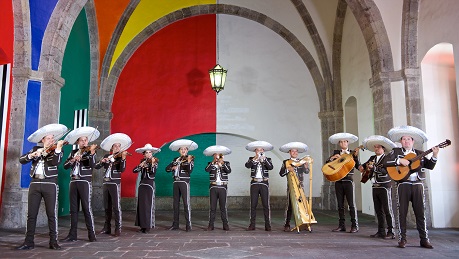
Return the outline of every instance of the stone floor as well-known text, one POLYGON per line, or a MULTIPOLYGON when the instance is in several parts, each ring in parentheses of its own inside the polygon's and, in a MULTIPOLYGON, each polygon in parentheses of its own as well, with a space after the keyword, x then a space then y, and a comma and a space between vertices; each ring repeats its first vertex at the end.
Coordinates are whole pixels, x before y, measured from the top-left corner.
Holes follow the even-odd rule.
MULTIPOLYGON (((134 223, 135 212, 129 211, 123 211, 123 229, 120 237, 103 234, 97 236, 97 242, 88 242, 82 215, 80 215, 78 241, 69 243, 60 242, 62 250, 56 251, 48 249, 48 231, 47 227, 38 228, 35 240, 35 249, 27 251, 18 251, 13 249, 24 241, 24 228, 11 230, 0 229, 0 258, 54 258, 58 257, 73 258, 170 258, 174 257, 191 258, 287 258, 389 258, 400 257, 433 258, 459 258, 459 229, 430 229, 429 233, 434 250, 420 248, 416 230, 412 229, 408 230, 408 244, 405 249, 397 248, 397 241, 371 238, 368 235, 376 233, 376 224, 371 216, 359 215, 360 231, 354 234, 341 232, 335 233, 330 231, 337 226, 337 212, 331 211, 315 211, 314 215, 318 223, 312 225, 312 232, 307 231, 283 233, 283 211, 272 211, 272 231, 268 232, 264 230, 261 211, 258 212, 259 223, 255 231, 244 231, 248 224, 249 211, 233 211, 229 212, 230 226, 230 231, 222 231, 221 221, 217 220, 214 231, 206 231, 208 213, 204 211, 192 211, 193 228, 192 232, 185 232, 183 221, 181 225, 181 230, 175 231, 166 230, 171 224, 172 213, 168 211, 158 211, 156 217, 156 228, 148 234, 138 233, 134 223)), ((59 218, 59 237, 63 238, 67 235, 69 227, 69 216, 59 218)), ((100 211, 95 214, 96 231, 103 227, 103 215, 100 211)))

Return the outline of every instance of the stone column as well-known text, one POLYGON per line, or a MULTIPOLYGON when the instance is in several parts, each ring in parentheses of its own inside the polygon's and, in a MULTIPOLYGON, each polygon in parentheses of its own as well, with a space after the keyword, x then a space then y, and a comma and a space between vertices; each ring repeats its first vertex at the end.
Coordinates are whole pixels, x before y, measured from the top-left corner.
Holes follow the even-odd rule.
MULTIPOLYGON (((326 112, 319 112, 319 117, 321 121, 321 127, 322 147, 323 151, 322 156, 322 161, 326 161, 332 153, 335 147, 329 143, 328 138, 332 135, 338 132, 342 132, 344 128, 343 121, 343 111, 330 111, 326 112)), ((337 209, 337 204, 334 186, 334 182, 331 182, 324 178, 324 183, 322 187, 322 208, 328 210, 333 210, 337 209)))
MULTIPOLYGON (((29 80, 41 81, 41 96, 39 120, 39 126, 43 126, 50 123, 58 123, 59 108, 60 90, 63 85, 64 81, 61 77, 54 73, 50 72, 41 73, 27 68, 13 68, 13 83, 9 133, 8 142, 8 151, 6 157, 5 183, 2 201, 2 205, 0 226, 6 228, 13 228, 24 227, 26 224, 26 220, 28 201, 28 188, 20 188, 21 176, 21 165, 18 160, 21 155, 28 150, 22 150, 24 135, 24 125, 26 110, 27 87, 29 80)), ((47 225, 47 221, 44 208, 40 208, 39 215, 37 221, 37 226, 47 225)))
MULTIPOLYGON (((88 125, 95 127, 101 132, 100 137, 93 143, 100 145, 103 139, 109 135, 110 135, 110 122, 113 115, 110 111, 105 111, 92 109, 88 111, 88 125)), ((104 210, 102 190, 103 178, 103 169, 98 170, 94 169, 93 174, 93 189, 92 206, 94 211, 102 211, 104 210)), ((107 152, 101 149, 97 150, 97 159, 100 160, 107 152)))
POLYGON ((391 79, 389 74, 385 73, 379 73, 379 75, 374 77, 370 79, 370 86, 372 90, 373 99, 374 129, 375 134, 380 135, 387 136, 387 132, 393 127, 392 98, 391 93, 391 79))

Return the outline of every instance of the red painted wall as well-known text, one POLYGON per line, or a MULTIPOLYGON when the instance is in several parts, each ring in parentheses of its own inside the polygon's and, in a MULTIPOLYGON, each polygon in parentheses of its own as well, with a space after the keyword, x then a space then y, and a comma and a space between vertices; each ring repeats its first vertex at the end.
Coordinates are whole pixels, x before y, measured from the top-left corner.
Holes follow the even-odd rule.
MULTIPOLYGON (((147 142, 158 148, 164 143, 184 136, 206 132, 216 132, 216 94, 210 87, 208 70, 215 66, 216 58, 216 36, 215 15, 204 15, 179 21, 161 30, 144 42, 130 59, 120 75, 116 89, 112 106, 113 118, 111 122, 112 133, 121 132, 128 134, 134 142, 133 147, 129 149, 130 153, 134 153, 135 148, 143 147, 147 142)), ((136 153, 133 157, 128 157, 127 168, 122 177, 122 197, 134 197, 137 174, 133 174, 132 170, 139 162, 142 156, 136 153)), ((168 161, 160 161, 159 173, 163 173, 168 161)))
POLYGON ((12 5, 12 1, 0 1, 0 35, 1 33, 0 40, 0 64, 13 63, 13 49, 14 31, 13 14, 12 5))

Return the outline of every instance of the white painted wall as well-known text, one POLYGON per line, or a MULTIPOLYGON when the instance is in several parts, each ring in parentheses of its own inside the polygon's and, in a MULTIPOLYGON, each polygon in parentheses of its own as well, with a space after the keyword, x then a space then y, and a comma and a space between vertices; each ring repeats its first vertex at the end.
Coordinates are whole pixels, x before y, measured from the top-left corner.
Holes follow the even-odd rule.
POLYGON ((233 171, 231 178, 232 184, 228 194, 233 196, 248 195, 249 187, 249 170, 244 167, 245 161, 254 153, 244 150, 245 145, 253 140, 266 140, 275 146, 275 151, 267 154, 273 159, 274 167, 270 175, 270 194, 276 196, 286 195, 286 179, 278 176, 282 161, 289 155, 279 152, 279 147, 288 142, 299 141, 306 143, 310 149, 308 153, 315 161, 313 169, 314 178, 313 197, 320 197, 323 182, 321 170, 321 157, 320 121, 318 117, 319 103, 317 92, 306 66, 295 51, 285 40, 263 25, 240 17, 221 15, 219 19, 220 29, 219 40, 219 63, 229 70, 225 90, 217 96, 217 131, 240 135, 240 138, 231 143, 227 143, 224 139, 217 139, 217 144, 224 143, 237 152, 227 157, 231 163, 233 171))
POLYGON ((426 149, 438 144, 447 138, 452 140, 453 146, 440 150, 439 159, 435 168, 427 174, 427 183, 430 189, 430 195, 433 227, 459 227, 459 204, 456 202, 459 198, 459 151, 457 144, 459 140, 459 124, 458 107, 456 87, 456 78, 453 55, 452 44, 438 44, 428 52, 421 64, 422 71, 423 93, 423 100, 426 124, 426 132, 429 137, 429 140, 426 149))

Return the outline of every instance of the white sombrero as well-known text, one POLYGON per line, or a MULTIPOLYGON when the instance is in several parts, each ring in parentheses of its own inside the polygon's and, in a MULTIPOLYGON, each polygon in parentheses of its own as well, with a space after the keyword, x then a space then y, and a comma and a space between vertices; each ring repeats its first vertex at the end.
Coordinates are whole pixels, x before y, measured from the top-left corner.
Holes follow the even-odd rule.
POLYGON ((127 135, 123 133, 114 133, 105 138, 100 145, 101 148, 107 151, 110 151, 114 143, 119 143, 121 148, 121 151, 127 150, 132 144, 132 142, 131 138, 127 135))
POLYGON ((194 141, 186 139, 181 139, 173 141, 168 148, 173 151, 178 151, 181 147, 185 147, 190 151, 196 150, 198 147, 197 143, 194 142, 194 141))
POLYGON ((301 142, 292 142, 285 144, 278 149, 282 152, 287 153, 292 149, 294 149, 298 150, 298 153, 302 153, 307 151, 308 150, 308 146, 305 144, 301 142))
POLYGON ((141 148, 137 148, 135 151, 135 152, 140 153, 142 153, 146 151, 151 151, 153 155, 154 154, 155 154, 162 151, 160 150, 162 149, 154 147, 150 144, 148 143, 146 144, 145 145, 145 146, 141 148))
POLYGON ((342 133, 337 133, 329 137, 329 142, 333 144, 338 144, 340 140, 346 140, 350 143, 353 143, 357 141, 358 139, 358 137, 354 135, 349 133, 341 132, 342 133))
POLYGON ((364 148, 374 152, 375 150, 374 146, 376 145, 380 145, 385 147, 385 151, 388 152, 392 150, 393 148, 397 147, 396 144, 387 138, 383 136, 379 135, 372 135, 374 136, 370 136, 365 139, 364 138, 363 144, 364 148))
POLYGON ((39 143, 44 137, 48 135, 53 135, 57 140, 57 138, 61 138, 67 131, 68 130, 66 126, 61 124, 49 124, 40 128, 30 135, 27 139, 30 142, 35 143, 39 143))
POLYGON ((395 127, 390 130, 389 129, 388 136, 392 141, 396 142, 400 142, 400 139, 404 136, 409 136, 413 138, 415 142, 416 143, 423 144, 423 143, 428 141, 427 135, 421 130, 415 127, 411 126, 398 126, 400 127, 395 127))
POLYGON ((266 151, 271 151, 274 147, 269 143, 265 141, 255 141, 248 143, 246 147, 245 148, 249 151, 255 151, 256 148, 263 148, 265 152, 266 151))
POLYGON ((217 154, 221 154, 226 155, 231 154, 232 150, 227 147, 219 145, 213 145, 215 146, 210 146, 206 148, 203 152, 204 155, 207 156, 212 156, 217 153, 217 154))
POLYGON ((77 128, 71 131, 64 139, 64 140, 69 142, 67 143, 73 144, 81 137, 86 137, 88 138, 88 142, 91 142, 95 140, 100 136, 100 132, 95 128, 89 126, 85 126, 83 127, 77 128))

